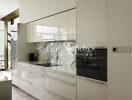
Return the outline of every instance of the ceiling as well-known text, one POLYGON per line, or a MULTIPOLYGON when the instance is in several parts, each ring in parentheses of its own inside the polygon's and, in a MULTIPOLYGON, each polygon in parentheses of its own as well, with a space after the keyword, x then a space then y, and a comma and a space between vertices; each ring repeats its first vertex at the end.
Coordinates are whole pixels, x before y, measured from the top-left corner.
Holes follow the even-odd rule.
POLYGON ((18 8, 19 8, 19 4, 20 0, 0 0, 0 19, 5 16, 12 12, 18 8))

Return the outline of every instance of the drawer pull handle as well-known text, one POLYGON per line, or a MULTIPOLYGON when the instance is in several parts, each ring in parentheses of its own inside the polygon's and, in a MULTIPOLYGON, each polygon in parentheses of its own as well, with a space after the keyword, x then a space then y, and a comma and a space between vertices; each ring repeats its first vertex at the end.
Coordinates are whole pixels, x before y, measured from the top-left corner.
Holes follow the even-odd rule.
POLYGON ((61 100, 69 100, 69 99, 63 96, 61 96, 61 95, 51 91, 51 90, 46 89, 45 88, 46 92, 50 93, 50 94, 55 96, 61 98, 61 100))
POLYGON ((61 79, 57 78, 47 75, 44 76, 54 79, 52 80, 56 80, 64 83, 65 84, 69 85, 74 87, 75 85, 75 84, 61 79))
POLYGON ((97 82, 97 83, 106 85, 108 83, 106 82, 105 82, 93 79, 82 77, 78 76, 78 78, 83 80, 88 81, 97 82))

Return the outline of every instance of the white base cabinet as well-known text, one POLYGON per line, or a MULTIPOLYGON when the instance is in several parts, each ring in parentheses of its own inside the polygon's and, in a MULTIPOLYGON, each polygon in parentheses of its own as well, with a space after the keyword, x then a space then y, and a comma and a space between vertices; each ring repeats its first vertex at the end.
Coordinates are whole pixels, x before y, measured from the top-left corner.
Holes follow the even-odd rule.
POLYGON ((76 75, 68 74, 57 71, 51 69, 47 69, 41 66, 34 65, 23 63, 18 63, 15 67, 15 68, 12 72, 12 74, 13 84, 17 86, 21 89, 25 91, 27 93, 33 96, 39 100, 76 100, 76 75))
POLYGON ((107 85, 106 84, 94 81, 87 78, 82 77, 78 76, 77 79, 77 100, 107 100, 107 85))
POLYGON ((55 72, 51 71, 53 72, 52 75, 50 71, 45 71, 46 75, 45 73, 45 89, 48 95, 45 95, 47 99, 45 100, 53 100, 48 98, 50 98, 54 97, 58 100, 76 100, 76 77, 72 76, 69 76, 65 75, 55 72), (69 79, 71 79, 72 78, 71 82, 69 79))
POLYGON ((39 67, 37 66, 32 66, 34 67, 32 73, 32 77, 33 91, 33 96, 34 96, 40 100, 44 100, 44 70, 40 69, 42 68, 37 69, 35 69, 39 67))
POLYGON ((13 84, 17 86, 21 89, 25 91, 27 93, 33 96, 39 100, 44 100, 44 71, 43 67, 39 66, 37 66, 29 64, 21 63, 17 63, 17 65, 15 66, 17 70, 17 74, 15 74, 16 72, 14 69, 12 72, 12 78, 13 84))

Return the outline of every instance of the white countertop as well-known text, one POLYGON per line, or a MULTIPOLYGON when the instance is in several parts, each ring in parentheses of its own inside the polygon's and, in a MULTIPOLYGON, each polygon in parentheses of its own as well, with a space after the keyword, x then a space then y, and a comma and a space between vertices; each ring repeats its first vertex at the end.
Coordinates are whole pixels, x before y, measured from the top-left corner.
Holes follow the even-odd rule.
POLYGON ((7 81, 11 80, 11 71, 0 71, 0 82, 3 81, 7 81))
POLYGON ((76 75, 76 68, 72 67, 62 66, 55 66, 51 67, 47 67, 49 68, 45 67, 47 69, 49 69, 61 72, 67 74, 76 75))
MULTIPOLYGON (((46 67, 42 66, 43 68, 56 71, 61 72, 67 74, 76 75, 76 67, 75 66, 73 67, 69 65, 61 65, 63 66, 58 66, 46 67)), ((24 62, 20 62, 18 63, 25 64, 29 64, 37 66, 39 65, 34 65, 37 63, 24 62)))

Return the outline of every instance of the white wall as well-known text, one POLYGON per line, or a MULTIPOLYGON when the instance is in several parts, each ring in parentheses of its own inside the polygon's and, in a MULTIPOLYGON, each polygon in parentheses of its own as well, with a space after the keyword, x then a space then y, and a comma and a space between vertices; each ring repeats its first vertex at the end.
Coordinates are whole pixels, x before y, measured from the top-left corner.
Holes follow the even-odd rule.
POLYGON ((108 78, 108 83, 109 85, 108 90, 109 96, 108 94, 109 99, 107 100, 132 100, 132 86, 131 88, 132 82, 132 54, 130 53, 112 53, 112 47, 115 46, 132 46, 132 0, 108 0, 108 37, 109 45, 108 64, 108 73, 109 71, 108 78))
POLYGON ((40 18, 54 14, 68 9, 72 8, 76 6, 76 0, 21 0, 20 5, 20 22, 22 23, 26 23, 40 18))

